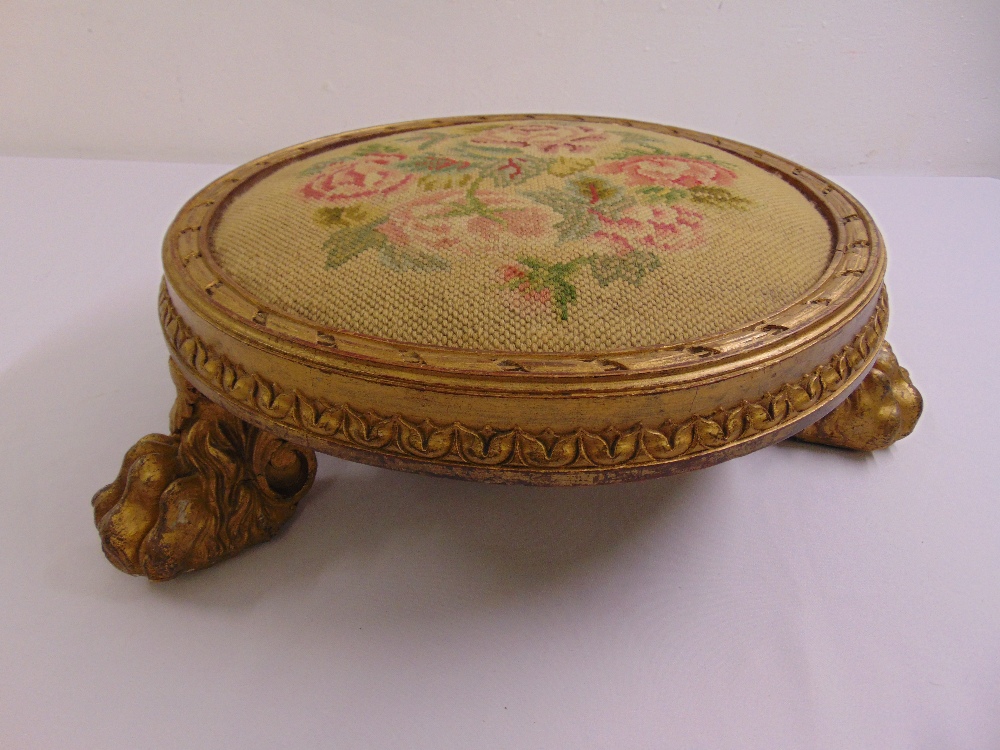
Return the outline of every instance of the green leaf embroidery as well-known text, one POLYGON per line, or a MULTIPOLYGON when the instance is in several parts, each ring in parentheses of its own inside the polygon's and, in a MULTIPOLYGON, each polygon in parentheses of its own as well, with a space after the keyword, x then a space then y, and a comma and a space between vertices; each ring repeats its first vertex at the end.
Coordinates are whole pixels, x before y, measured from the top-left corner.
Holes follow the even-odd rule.
POLYGON ((674 155, 690 160, 707 162, 730 169, 736 169, 737 165, 730 162, 723 161, 711 155, 705 154, 694 154, 687 152, 681 152, 674 155))
POLYGON ((377 225, 386 216, 374 206, 364 203, 359 203, 344 207, 323 207, 316 209, 313 215, 314 220, 319 224, 336 229, 369 225, 377 225))
POLYGON ((484 203, 476 194, 482 179, 481 177, 470 184, 462 201, 454 201, 443 206, 448 210, 439 216, 443 217, 480 216, 503 226, 506 223, 503 214, 523 210, 519 208, 506 208, 498 211, 484 203))
POLYGON ((692 202, 723 208, 732 208, 744 210, 753 204, 750 200, 737 195, 725 188, 714 186, 697 186, 688 189, 689 197, 692 202))
POLYGON ((555 226, 559 234, 559 242, 584 239, 600 229, 599 215, 605 215, 617 220, 625 209, 635 205, 635 200, 620 187, 600 177, 584 176, 567 180, 563 189, 551 188, 545 190, 528 193, 529 197, 548 206, 563 217, 555 226))
POLYGON ((376 227, 382 222, 341 228, 333 232, 322 247, 328 251, 327 268, 338 268, 357 256, 369 250, 379 251, 379 259, 382 264, 397 272, 415 271, 430 272, 447 270, 451 267, 448 261, 433 254, 416 250, 399 248, 388 240, 376 227))
POLYGON ((607 286, 618 279, 639 287, 644 276, 649 272, 660 266, 660 259, 654 252, 637 250, 625 256, 609 255, 596 255, 589 258, 590 266, 595 278, 602 287, 607 286))
POLYGON ((418 178, 417 184, 422 191, 428 191, 461 188, 465 188, 477 179, 476 174, 470 171, 464 173, 446 172, 442 174, 426 174, 418 178))
POLYGON ((590 259, 586 257, 581 257, 565 263, 548 264, 536 257, 520 257, 519 262, 528 269, 525 275, 512 279, 508 283, 509 288, 523 292, 526 284, 529 290, 538 292, 548 290, 561 320, 568 320, 568 305, 577 300, 577 289, 568 278, 590 259))
POLYGON ((433 147, 437 145, 442 141, 456 137, 460 134, 443 132, 436 130, 420 132, 409 136, 400 137, 399 141, 405 143, 418 143, 418 150, 425 150, 433 147))
POLYGON ((356 256, 370 249, 382 250, 389 244, 387 238, 375 229, 377 223, 358 226, 340 228, 332 233, 322 247, 328 252, 326 267, 331 268, 338 268, 356 256))
POLYGON ((393 142, 380 141, 382 142, 370 142, 361 144, 352 151, 352 157, 358 157, 372 154, 387 153, 394 153, 393 142))
POLYGON ((657 148, 655 145, 650 143, 651 137, 648 133, 638 129, 615 130, 622 143, 631 144, 648 148, 657 148))
POLYGON ((436 255, 422 251, 401 248, 387 241, 381 248, 379 258, 380 262, 387 267, 399 273, 410 271, 427 272, 442 271, 450 269, 450 262, 436 255))
POLYGON ((605 159, 612 161, 625 159, 636 156, 675 156, 686 159, 707 162, 733 170, 737 166, 708 154, 693 154, 689 152, 671 152, 652 142, 647 134, 633 130, 617 132, 624 146, 621 150, 608 155, 605 159))
POLYGON ((533 192, 528 195, 533 199, 548 206, 562 217, 554 226, 558 233, 558 243, 587 238, 601 227, 598 218, 587 204, 576 200, 557 189, 550 188, 544 191, 533 192))
POLYGON ((499 122, 501 123, 489 123, 468 125, 462 128, 460 135, 476 135, 487 131, 505 127, 505 123, 499 122))
POLYGON ((526 154, 520 149, 471 144, 466 142, 455 144, 452 148, 455 157, 469 161, 472 166, 479 170, 481 174, 487 174, 505 164, 509 158, 524 158, 526 154))
POLYGON ((594 160, 587 158, 578 158, 562 156, 548 163, 547 172, 552 175, 562 177, 566 177, 579 172, 585 171, 595 165, 594 160))
POLYGON ((399 163, 395 168, 412 173, 452 173, 470 170, 472 163, 466 160, 460 160, 434 153, 426 153, 410 157, 399 163))
POLYGON ((641 285, 643 278, 650 272, 660 267, 660 258, 652 251, 636 251, 625 256, 609 255, 598 255, 580 256, 570 261, 550 264, 531 256, 518 258, 519 262, 526 270, 506 283, 507 287, 520 293, 548 291, 560 319, 564 321, 568 320, 569 305, 577 300, 577 290, 570 277, 585 266, 589 266, 599 285, 605 287, 618 280, 636 286, 641 285))
POLYGON ((607 156, 606 161, 616 161, 638 156, 671 155, 661 148, 649 145, 644 146, 626 147, 607 156))
POLYGON ((689 196, 688 190, 674 187, 669 188, 661 186, 647 186, 637 189, 637 193, 641 201, 647 204, 652 204, 669 205, 685 198, 689 196))

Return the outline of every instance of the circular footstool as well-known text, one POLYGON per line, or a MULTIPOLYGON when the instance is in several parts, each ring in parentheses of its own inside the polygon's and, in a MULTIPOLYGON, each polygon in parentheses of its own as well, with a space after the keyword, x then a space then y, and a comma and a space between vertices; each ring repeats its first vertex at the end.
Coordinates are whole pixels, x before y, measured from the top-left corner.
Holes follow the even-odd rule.
POLYGON ((914 429, 922 401, 884 339, 888 316, 884 244, 870 216, 854 198, 821 176, 768 152, 702 133, 629 120, 551 115, 509 115, 410 122, 341 134, 289 148, 246 164, 207 186, 184 206, 166 235, 160 313, 178 393, 167 435, 144 436, 127 454, 118 477, 92 500, 106 556, 122 570, 160 580, 212 564, 273 535, 309 488, 315 472, 315 451, 388 468, 480 481, 548 485, 581 485, 638 480, 706 467, 790 437, 863 451, 884 448, 914 429))

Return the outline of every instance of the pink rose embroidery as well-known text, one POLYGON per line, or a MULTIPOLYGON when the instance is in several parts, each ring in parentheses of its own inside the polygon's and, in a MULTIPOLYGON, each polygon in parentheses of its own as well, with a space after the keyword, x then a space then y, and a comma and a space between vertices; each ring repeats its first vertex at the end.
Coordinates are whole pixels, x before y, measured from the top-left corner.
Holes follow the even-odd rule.
POLYGON ((447 250, 457 248, 461 245, 448 214, 447 202, 460 199, 465 195, 463 190, 431 191, 394 208, 386 221, 379 225, 378 230, 398 247, 415 247, 432 250, 447 250))
POLYGON ((618 220, 604 215, 597 215, 601 226, 592 236, 608 244, 618 256, 624 256, 639 249, 662 252, 671 252, 693 247, 701 241, 703 215, 683 206, 650 206, 640 205, 627 208, 618 220))
POLYGON ((635 156, 601 165, 594 170, 601 174, 618 174, 623 175, 627 184, 631 186, 677 186, 685 188, 704 186, 728 186, 737 178, 735 173, 710 162, 677 156, 657 155, 635 156))
POLYGON ((336 204, 353 202, 385 195, 401 188, 413 179, 413 175, 393 169, 393 165, 407 158, 404 154, 392 153, 388 154, 369 154, 350 161, 332 163, 301 188, 301 194, 307 198, 336 204))
POLYGON ((549 313, 553 299, 552 289, 546 288, 533 288, 527 273, 523 268, 517 265, 507 264, 499 269, 499 280, 502 285, 501 294, 509 309, 519 314, 533 317, 549 313))
POLYGON ((533 148, 545 153, 555 154, 562 152, 576 153, 589 151, 597 144, 607 140, 607 135, 591 127, 580 125, 566 125, 546 123, 531 123, 527 124, 508 125, 488 130, 470 139, 472 143, 495 146, 508 147, 533 148))
POLYGON ((552 227, 559 217, 548 207, 509 191, 495 190, 479 190, 474 197, 484 205, 489 216, 480 215, 469 218, 467 225, 469 231, 486 240, 496 242, 500 240, 502 234, 507 233, 519 238, 540 238, 552 231, 552 227))
POLYGON ((398 247, 413 247, 431 251, 457 251, 469 256, 476 249, 497 249, 503 246, 505 234, 520 238, 537 238, 551 231, 557 216, 548 208, 516 195, 496 190, 480 190, 472 197, 464 190, 454 189, 426 193, 393 209, 388 219, 378 226, 378 230, 398 247))

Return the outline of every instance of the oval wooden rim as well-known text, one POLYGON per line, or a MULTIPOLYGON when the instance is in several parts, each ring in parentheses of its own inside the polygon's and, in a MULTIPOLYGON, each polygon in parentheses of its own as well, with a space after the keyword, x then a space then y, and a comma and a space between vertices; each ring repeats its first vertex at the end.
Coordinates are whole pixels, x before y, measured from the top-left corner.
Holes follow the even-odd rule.
POLYGON ((162 248, 165 273, 171 294, 194 314, 225 333, 249 345, 326 370, 397 382, 450 384, 451 388, 529 389, 558 384, 560 390, 578 387, 591 391, 642 390, 718 378, 787 357, 843 327, 873 303, 883 281, 886 260, 883 241, 869 214, 852 195, 814 172, 764 150, 708 134, 628 119, 542 114, 459 117, 414 121, 348 132, 283 149, 239 167, 208 185, 184 205, 169 229, 162 248), (799 299, 754 324, 726 333, 676 345, 617 351, 542 353, 456 349, 397 342, 319 326, 258 302, 221 270, 211 256, 211 236, 216 222, 234 196, 274 171, 327 149, 390 134, 451 125, 536 119, 597 122, 644 129, 686 138, 724 150, 779 176, 804 194, 827 219, 833 239, 830 265, 818 281, 799 299))

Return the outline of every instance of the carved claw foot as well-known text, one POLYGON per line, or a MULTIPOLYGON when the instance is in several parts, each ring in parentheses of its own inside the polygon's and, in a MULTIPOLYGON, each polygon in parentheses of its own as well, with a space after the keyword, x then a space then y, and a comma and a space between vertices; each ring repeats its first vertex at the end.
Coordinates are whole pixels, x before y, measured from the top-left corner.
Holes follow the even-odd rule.
POLYGON ((181 573, 207 567, 271 537, 292 514, 298 502, 312 484, 316 468, 314 451, 291 444, 236 418, 198 393, 183 377, 171 361, 171 373, 179 393, 171 414, 171 435, 152 434, 143 438, 127 452, 117 479, 94 495, 92 504, 106 557, 124 572, 163 581, 181 573))
POLYGON ((870 451, 886 447, 912 433, 924 405, 922 398, 910 380, 907 370, 900 367, 889 344, 884 342, 876 358, 874 367, 847 400, 823 418, 794 437, 800 440, 864 451, 870 451))

